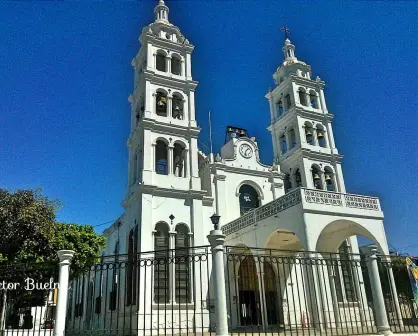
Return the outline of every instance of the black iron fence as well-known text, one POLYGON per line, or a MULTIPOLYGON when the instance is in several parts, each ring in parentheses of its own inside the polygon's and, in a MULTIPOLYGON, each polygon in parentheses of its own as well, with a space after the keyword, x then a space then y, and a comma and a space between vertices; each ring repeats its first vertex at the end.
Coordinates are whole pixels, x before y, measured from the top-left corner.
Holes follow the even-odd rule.
POLYGON ((58 293, 58 263, 34 263, 32 264, 17 264, 6 266, 0 266, 0 335, 15 336, 21 335, 34 336, 32 335, 47 336, 52 335, 54 325, 56 308, 58 293))
MULTIPOLYGON (((350 335, 375 334, 379 331, 375 301, 371 289, 370 266, 368 256, 344 253, 343 249, 338 253, 301 252, 238 247, 225 247, 224 252, 225 283, 216 285, 225 285, 229 334, 320 335, 350 335)), ((66 315, 67 320, 65 335, 204 335, 211 335, 216 333, 215 309, 217 302, 215 282, 212 276, 212 254, 209 246, 203 246, 134 254, 106 256, 70 282, 66 315)), ((0 268, 0 335, 52 335, 57 299, 58 264, 39 263, 30 265, 16 265, 0 268)), ((418 309, 413 297, 404 257, 380 257, 377 262, 384 303, 388 322, 393 332, 418 332, 418 309)))
MULTIPOLYGON (((252 248, 225 247, 225 284, 227 296, 228 326, 231 334, 334 335, 356 335, 377 333, 376 315, 370 284, 368 260, 367 256, 344 253, 330 253, 283 251, 252 248)), ((209 246, 171 250, 163 250, 132 255, 118 255, 105 257, 98 263, 86 271, 83 276, 71 282, 68 303, 66 335, 150 335, 213 334, 216 329, 214 310, 216 303, 214 280, 211 276, 212 260, 209 246)), ((404 259, 384 257, 378 260, 381 283, 389 323, 393 332, 418 331, 417 308, 414 302, 404 259)))

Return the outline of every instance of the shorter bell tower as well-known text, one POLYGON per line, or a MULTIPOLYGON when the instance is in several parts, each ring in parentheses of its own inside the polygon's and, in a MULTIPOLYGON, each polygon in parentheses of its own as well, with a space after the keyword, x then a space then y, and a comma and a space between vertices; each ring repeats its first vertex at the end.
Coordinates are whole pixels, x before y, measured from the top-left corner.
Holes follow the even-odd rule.
POLYGON ((272 136, 275 163, 280 165, 281 171, 286 174, 284 184, 286 191, 299 187, 340 192, 346 192, 341 165, 342 155, 339 154, 335 144, 331 123, 333 116, 328 110, 325 100, 324 91, 325 82, 318 77, 313 79, 310 65, 297 59, 294 46, 287 35, 288 31, 286 27, 286 35, 282 49, 284 56, 284 60, 273 75, 275 85, 274 89, 270 89, 266 96, 269 102, 271 123, 268 128, 272 136))

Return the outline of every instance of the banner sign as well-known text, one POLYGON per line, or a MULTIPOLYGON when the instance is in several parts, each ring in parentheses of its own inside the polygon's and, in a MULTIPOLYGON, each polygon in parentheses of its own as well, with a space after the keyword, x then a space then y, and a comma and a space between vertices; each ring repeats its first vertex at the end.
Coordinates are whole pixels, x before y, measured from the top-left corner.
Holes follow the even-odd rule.
POLYGON ((415 303, 418 304, 418 268, 414 262, 408 257, 406 257, 406 260, 409 278, 411 283, 412 289, 413 294, 415 303))

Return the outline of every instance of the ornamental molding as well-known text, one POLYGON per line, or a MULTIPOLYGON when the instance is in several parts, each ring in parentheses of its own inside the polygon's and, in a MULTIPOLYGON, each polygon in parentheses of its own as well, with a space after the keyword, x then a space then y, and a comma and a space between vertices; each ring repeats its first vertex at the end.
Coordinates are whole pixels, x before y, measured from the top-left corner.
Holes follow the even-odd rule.
POLYGON ((150 82, 151 84, 169 87, 187 92, 188 90, 195 91, 199 81, 189 80, 184 76, 169 76, 154 72, 155 71, 146 69, 143 73, 144 79, 150 82))
MULTIPOLYGON (((192 137, 193 138, 197 137, 200 132, 200 127, 184 126, 176 124, 170 124, 158 121, 157 120, 144 117, 138 128, 141 128, 145 130, 156 131, 163 134, 167 135, 176 136, 192 137)), ((168 116, 167 118, 168 121, 172 121, 168 116)))

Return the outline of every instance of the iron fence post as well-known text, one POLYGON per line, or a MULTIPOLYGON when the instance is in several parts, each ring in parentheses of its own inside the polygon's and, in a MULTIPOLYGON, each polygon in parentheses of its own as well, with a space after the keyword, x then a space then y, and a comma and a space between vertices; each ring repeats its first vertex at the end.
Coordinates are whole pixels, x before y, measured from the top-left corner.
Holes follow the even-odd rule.
POLYGON ((212 257, 212 268, 214 284, 215 306, 216 334, 216 336, 228 336, 228 318, 226 298, 225 270, 224 263, 224 247, 225 235, 223 235, 221 230, 212 230, 207 237, 211 245, 212 257))
POLYGON ((388 321, 384 300, 381 284, 378 266, 377 255, 376 256, 377 250, 376 248, 371 248, 371 254, 369 257, 369 273, 371 289, 375 314, 375 320, 379 333, 385 335, 392 335, 392 333, 388 321))
POLYGON ((60 260, 59 267, 59 282, 58 299, 57 303, 55 321, 54 332, 53 336, 64 336, 65 324, 66 320, 67 304, 69 277, 70 266, 71 260, 75 252, 70 250, 58 250, 58 256, 60 260))

